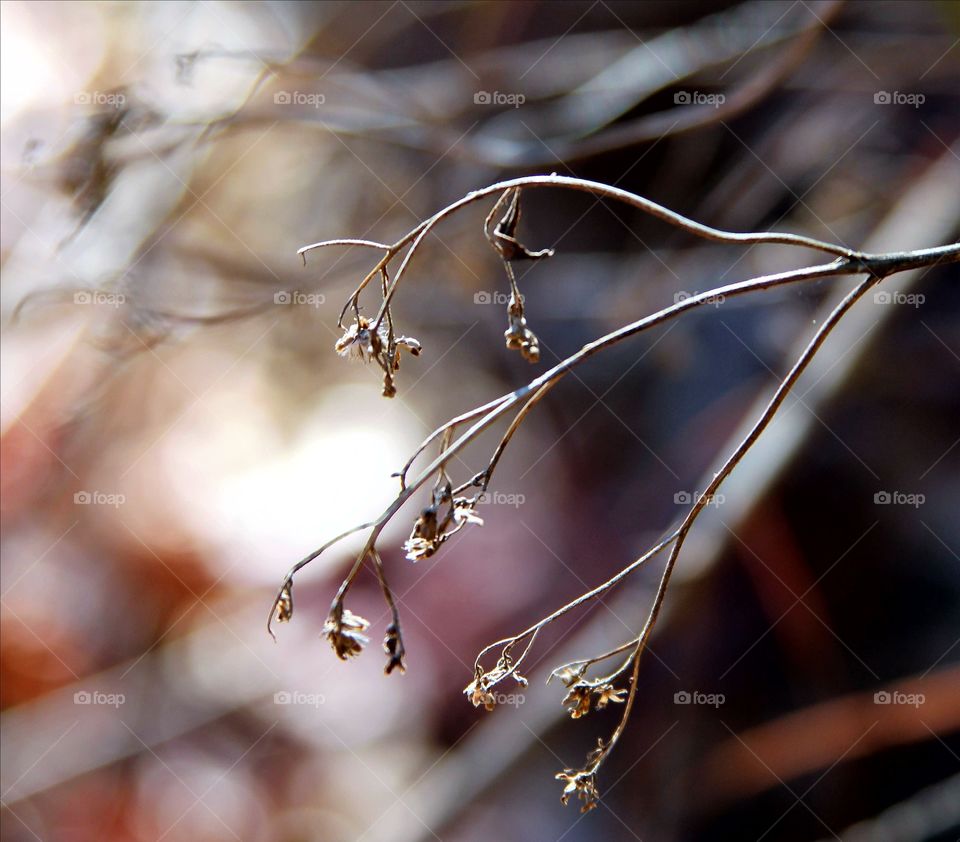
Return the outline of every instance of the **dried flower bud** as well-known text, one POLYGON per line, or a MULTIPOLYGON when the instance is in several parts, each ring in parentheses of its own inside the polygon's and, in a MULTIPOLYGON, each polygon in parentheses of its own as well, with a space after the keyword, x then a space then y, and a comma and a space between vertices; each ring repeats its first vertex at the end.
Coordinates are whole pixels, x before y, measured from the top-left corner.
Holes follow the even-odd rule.
POLYGON ((369 627, 369 622, 365 619, 352 613, 349 609, 338 607, 333 610, 324 625, 322 633, 326 636, 338 657, 343 660, 360 654, 364 645, 369 642, 368 638, 361 633, 369 627))
POLYGON ((571 687, 582 678, 584 670, 583 666, 577 669, 569 666, 553 671, 548 679, 548 683, 555 675, 566 687, 571 687))
POLYGON ((387 675, 391 674, 394 669, 398 669, 400 673, 405 673, 405 665, 403 661, 405 652, 399 628, 396 623, 392 622, 387 627, 383 643, 383 647, 388 657, 388 662, 384 670, 387 675))
POLYGON ((571 716, 574 720, 590 713, 591 703, 591 689, 588 685, 578 684, 572 687, 562 703, 565 707, 569 708, 571 716))
POLYGON ((521 354, 529 363, 535 363, 539 361, 540 353, 537 337, 531 332, 527 330, 527 340, 521 345, 521 354))
POLYGON ((386 339, 386 328, 382 321, 376 331, 370 330, 370 323, 366 318, 361 316, 345 331, 343 335, 335 344, 335 350, 342 356, 355 356, 366 362, 379 356, 386 339))
POLYGON ((475 707, 483 706, 489 712, 494 711, 496 704, 496 697, 484 685, 482 676, 479 676, 465 688, 464 692, 475 707))
POLYGON ((435 504, 424 509, 415 523, 410 536, 404 545, 409 560, 416 561, 430 557, 438 549, 441 542, 438 527, 437 508, 435 504))
POLYGON ((563 781, 565 785, 561 798, 561 802, 566 805, 571 794, 575 793, 584 802, 581 808, 581 813, 588 812, 596 807, 599 797, 596 785, 595 771, 577 770, 568 769, 556 775, 556 779, 563 781))
POLYGON ((282 588, 276 604, 275 615, 278 622, 287 622, 291 620, 293 613, 292 588, 292 583, 287 581, 282 588))
POLYGON ((523 313, 523 303, 512 293, 507 309, 508 321, 508 327, 504 334, 507 348, 513 350, 520 350, 525 359, 532 363, 539 361, 539 341, 535 334, 527 327, 527 321, 523 313))

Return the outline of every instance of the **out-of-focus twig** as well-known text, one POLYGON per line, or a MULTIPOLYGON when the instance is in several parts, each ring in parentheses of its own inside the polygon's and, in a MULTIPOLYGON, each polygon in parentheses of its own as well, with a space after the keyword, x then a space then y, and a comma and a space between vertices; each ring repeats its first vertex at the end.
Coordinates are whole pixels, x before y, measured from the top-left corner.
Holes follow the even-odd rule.
POLYGON ((896 746, 929 740, 932 734, 950 734, 960 729, 960 666, 952 666, 932 673, 897 679, 895 686, 846 695, 796 711, 759 726, 745 730, 725 740, 708 754, 697 773, 697 778, 705 783, 702 792, 704 810, 708 811, 733 801, 744 799, 830 765, 840 758, 849 761, 896 746), (884 696, 897 703, 884 703, 884 696))

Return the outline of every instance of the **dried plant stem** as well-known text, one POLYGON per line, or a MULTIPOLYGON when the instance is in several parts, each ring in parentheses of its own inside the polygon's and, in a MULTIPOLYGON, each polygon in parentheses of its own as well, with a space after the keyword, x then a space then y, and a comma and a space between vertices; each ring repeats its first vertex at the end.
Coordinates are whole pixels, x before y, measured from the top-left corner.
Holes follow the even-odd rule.
MULTIPOLYGON (((612 588, 676 540, 679 534, 679 528, 631 563, 622 569, 617 574, 541 619, 517 635, 494 642, 480 651, 475 661, 475 668, 480 667, 480 662, 487 653, 497 648, 511 646, 537 633, 540 629, 587 602, 601 595, 612 588)), ((595 660, 603 660, 629 648, 634 645, 634 640, 596 659, 588 659, 591 663, 595 660)))
POLYGON ((586 810, 597 806, 596 772, 623 732, 635 702, 641 658, 660 613, 672 575, 688 533, 714 494, 766 429, 786 397, 829 334, 864 294, 888 274, 960 260, 960 243, 908 252, 869 254, 795 234, 727 232, 698 223, 646 199, 606 184, 554 175, 512 179, 475 191, 437 212, 391 245, 363 239, 338 239, 315 243, 299 250, 304 259, 310 250, 333 246, 355 246, 383 252, 347 300, 340 314, 339 325, 352 307, 354 322, 337 344, 337 351, 375 361, 385 371, 384 394, 392 397, 401 348, 419 354, 419 341, 396 335, 391 303, 412 259, 430 232, 440 223, 465 206, 494 195, 498 197, 482 229, 504 263, 510 288, 506 344, 532 362, 539 362, 538 337, 529 329, 512 261, 539 260, 553 254, 552 250, 529 251, 517 238, 522 189, 545 187, 570 189, 625 203, 694 235, 723 243, 792 245, 833 255, 833 262, 757 277, 721 286, 684 299, 597 338, 519 388, 448 420, 426 437, 395 475, 400 479, 400 491, 378 518, 344 532, 294 565, 285 576, 271 610, 267 626, 293 617, 293 576, 328 548, 351 534, 368 529, 366 540, 334 597, 324 631, 340 658, 358 654, 367 639, 362 634, 370 624, 345 608, 344 599, 366 561, 371 561, 391 617, 383 644, 388 657, 386 672, 405 669, 399 613, 376 545, 384 529, 413 495, 432 481, 431 503, 422 509, 404 549, 413 561, 433 555, 443 543, 470 523, 483 524, 474 508, 486 493, 505 450, 531 412, 568 372, 618 343, 704 305, 781 286, 843 275, 865 275, 828 316, 802 351, 747 434, 720 467, 681 522, 668 535, 609 579, 549 614, 516 635, 494 642, 480 651, 474 663, 474 679, 465 691, 475 705, 495 706, 491 688, 508 677, 527 684, 518 671, 544 627, 610 590, 668 547, 670 551, 641 632, 635 638, 599 655, 570 663, 553 671, 570 690, 564 702, 575 718, 613 702, 624 705, 619 723, 607 741, 600 740, 583 768, 558 774, 565 783, 563 801, 576 792, 586 810), (448 471, 454 457, 518 406, 484 469, 456 487, 448 471), (381 300, 374 318, 361 316, 360 298, 378 276, 381 300), (626 652, 627 656, 610 673, 586 678, 588 668, 626 652), (439 452, 410 480, 414 463, 436 443, 439 452), (495 649, 500 651, 494 668, 485 669, 481 660, 495 649), (392 279, 388 266, 403 253, 392 279), (519 644, 525 644, 518 658, 512 653, 519 644), (614 683, 626 680, 627 688, 618 690, 614 683))
POLYGON ((703 493, 699 496, 679 527, 644 626, 636 639, 608 653, 606 658, 632 647, 631 655, 618 670, 590 684, 594 686, 611 683, 632 665, 627 698, 620 721, 601 752, 595 755, 584 771, 593 774, 619 739, 628 721, 637 692, 640 660, 660 612, 674 568, 687 535, 699 515, 715 493, 768 425, 792 388, 830 333, 854 304, 883 278, 871 275, 844 297, 818 329, 805 349, 782 381, 752 428, 715 475, 703 493))
POLYGON ((406 488, 406 476, 415 460, 435 441, 448 430, 454 429, 461 424, 480 416, 499 406, 511 397, 509 393, 481 406, 455 417, 439 427, 428 436, 414 452, 400 471, 396 474, 400 479, 402 488, 406 488))
POLYGON ((807 346, 782 381, 759 418, 740 444, 716 473, 704 491, 697 499, 679 527, 677 536, 670 553, 648 619, 638 639, 639 647, 643 648, 658 617, 674 566, 687 536, 696 519, 728 476, 735 468, 766 428, 802 373, 818 351, 829 334, 853 305, 871 288, 881 280, 881 276, 871 275, 845 296, 818 329, 807 346))
POLYGON ((522 399, 555 381, 590 357, 631 336, 664 323, 685 312, 715 301, 718 296, 728 298, 791 283, 813 280, 840 274, 849 274, 858 270, 859 262, 850 259, 756 278, 715 288, 692 296, 610 333, 587 345, 526 385, 463 415, 439 428, 430 435, 415 455, 419 455, 428 444, 459 424, 480 416, 483 410, 489 409, 468 431, 442 451, 411 483, 405 485, 395 499, 377 519, 351 528, 323 545, 295 564, 285 576, 272 607, 267 628, 272 633, 272 621, 284 590, 289 588, 295 574, 332 546, 350 535, 367 528, 372 529, 369 538, 337 592, 334 602, 342 600, 384 527, 414 493, 480 434, 522 399))
MULTIPOLYGON (((342 600, 384 527, 414 493, 482 432, 523 398, 556 380, 591 356, 635 334, 664 323, 685 312, 715 301, 787 284, 868 270, 883 275, 940 262, 953 262, 960 259, 960 243, 954 245, 888 255, 860 255, 838 259, 834 262, 760 277, 719 287, 694 295, 610 333, 587 345, 526 385, 448 422, 429 436, 400 473, 403 478, 415 458, 433 441, 445 432, 488 411, 464 434, 436 457, 410 485, 405 482, 398 496, 377 519, 354 527, 329 541, 297 563, 286 574, 271 609, 267 627, 272 636, 272 622, 285 590, 289 589, 295 574, 330 547, 352 534, 367 528, 372 529, 369 538, 337 592, 334 604, 342 600)), ((803 243, 796 243, 791 235, 730 235, 730 237, 750 237, 749 242, 789 242, 806 245, 806 238, 798 238, 803 243)), ((368 280, 380 272, 394 250, 367 275, 368 280)), ((527 183, 531 179, 516 179, 498 186, 516 186, 517 182, 527 183)), ((490 195, 492 187, 469 196, 490 195)), ((579 180, 554 176, 549 178, 575 182, 579 180)), ((312 247, 339 243, 344 241, 328 241, 312 247)), ((390 288, 395 288, 398 272, 390 288)))
POLYGON ((481 488, 481 493, 486 491, 501 457, 507 446, 515 433, 530 412, 562 378, 562 374, 541 386, 527 401, 511 423, 498 444, 485 470, 466 483, 454 490, 454 494, 460 493, 473 486, 481 488))
MULTIPOLYGON (((574 190, 617 201, 638 209, 692 234, 713 241, 744 244, 773 243, 805 247, 841 257, 850 258, 857 256, 855 252, 847 248, 800 235, 768 233, 736 233, 713 228, 690 219, 650 200, 614 186, 587 180, 553 174, 546 176, 530 176, 507 180, 473 192, 446 207, 414 228, 398 241, 389 246, 358 240, 365 245, 383 249, 386 253, 378 265, 366 276, 349 300, 353 302, 374 276, 406 245, 410 245, 393 280, 374 321, 374 326, 380 323, 413 256, 429 232, 440 222, 467 205, 516 188, 556 187, 574 190)), ((341 239, 318 242, 302 248, 298 253, 305 258, 308 251, 334 245, 343 245, 349 242, 341 239)))

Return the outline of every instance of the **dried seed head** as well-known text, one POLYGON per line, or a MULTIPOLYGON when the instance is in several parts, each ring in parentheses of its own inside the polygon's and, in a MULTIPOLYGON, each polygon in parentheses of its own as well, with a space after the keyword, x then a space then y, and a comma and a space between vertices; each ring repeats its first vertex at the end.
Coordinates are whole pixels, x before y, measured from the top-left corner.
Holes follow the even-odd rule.
POLYGON ((425 539, 412 536, 404 543, 403 548, 406 552, 406 558, 411 561, 416 562, 431 557, 436 551, 438 544, 425 539))
POLYGON ((478 677, 465 688, 464 693, 475 707, 483 706, 488 712, 494 711, 496 704, 496 697, 485 685, 484 676, 478 672, 478 677))
POLYGON ((474 507, 474 501, 462 497, 453 499, 453 515, 454 523, 458 526, 465 524, 473 524, 482 526, 484 522, 477 513, 474 507))
POLYGON ((527 326, 527 321, 524 315, 522 302, 512 293, 507 309, 508 321, 508 327, 504 334, 507 348, 513 350, 520 350, 525 359, 532 363, 539 361, 540 352, 538 338, 527 326))
POLYGON ((292 588, 292 583, 287 581, 282 588, 275 609, 275 616, 278 622, 287 622, 291 620, 293 613, 292 588))
POLYGON ((411 534, 404 546, 408 559, 415 562, 430 557, 437 550, 442 542, 439 532, 437 513, 439 508, 434 505, 423 509, 420 516, 414 524, 411 534))
POLYGON ((556 779, 561 780, 565 784, 561 799, 562 804, 567 805, 570 795, 576 793, 579 799, 584 802, 581 808, 581 813, 588 812, 596 807, 599 797, 596 785, 595 771, 567 769, 563 772, 556 774, 556 779))
POLYGON ((402 347, 415 356, 420 354, 421 348, 419 341, 411 337, 395 337, 393 322, 388 305, 384 316, 374 330, 370 321, 364 317, 357 315, 356 319, 335 344, 335 350, 342 356, 352 356, 367 362, 374 361, 384 372, 382 392, 384 397, 393 398, 397 392, 393 376, 399 367, 402 347))
POLYGON ((366 362, 378 357, 386 339, 386 329, 382 321, 376 331, 370 329, 370 322, 364 317, 360 316, 350 326, 335 344, 335 350, 342 356, 354 356, 366 362))
POLYGON ((394 669, 398 669, 400 673, 405 673, 405 665, 403 660, 405 655, 405 651, 399 627, 396 623, 392 622, 387 626, 383 643, 384 650, 388 656, 388 662, 384 670, 387 675, 391 674, 394 669))
POLYGON ((326 621, 322 632, 327 638, 338 657, 343 660, 360 654, 364 645, 369 642, 368 638, 361 633, 369 627, 369 622, 365 619, 340 606, 336 606, 326 621))
POLYGON ((591 708, 591 689, 588 685, 578 684, 572 687, 567 695, 562 702, 563 706, 568 708, 573 719, 577 719, 589 713, 591 708))

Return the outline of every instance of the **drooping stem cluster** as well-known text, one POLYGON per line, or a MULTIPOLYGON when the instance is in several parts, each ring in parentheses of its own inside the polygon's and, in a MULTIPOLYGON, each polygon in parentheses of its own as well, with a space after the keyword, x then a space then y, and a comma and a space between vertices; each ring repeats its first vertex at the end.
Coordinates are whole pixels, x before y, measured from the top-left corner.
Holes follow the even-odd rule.
POLYGON ((732 452, 682 520, 662 540, 608 579, 515 635, 489 645, 479 653, 466 695, 474 705, 492 709, 497 701, 493 688, 508 677, 524 685, 528 680, 518 670, 536 642, 539 631, 575 609, 603 595, 664 550, 670 550, 646 620, 636 637, 602 653, 564 665, 552 671, 568 689, 563 702, 575 719, 611 704, 623 704, 622 716, 608 740, 600 739, 583 767, 562 771, 557 777, 564 782, 563 802, 576 793, 585 811, 597 806, 597 771, 624 731, 636 698, 641 658, 659 615, 681 549, 698 516, 771 421, 785 398, 835 327, 863 295, 886 276, 909 269, 960 260, 960 244, 893 254, 867 254, 795 234, 725 232, 696 222, 632 193, 596 182, 552 175, 511 179, 474 192, 436 213, 392 244, 356 239, 329 240, 303 247, 301 255, 322 247, 343 246, 376 249, 383 254, 346 301, 337 324, 346 332, 336 344, 337 352, 377 364, 384 372, 383 396, 396 395, 395 377, 403 350, 419 356, 420 342, 396 332, 391 305, 412 258, 432 228, 467 205, 496 195, 496 200, 483 225, 483 233, 505 267, 510 290, 504 341, 532 364, 540 362, 539 341, 529 325, 512 263, 549 258, 553 250, 530 251, 518 238, 523 190, 538 188, 571 189, 621 201, 704 239, 743 244, 780 243, 823 252, 835 258, 831 262, 741 281, 696 294, 602 336, 513 391, 448 420, 425 439, 396 474, 401 488, 383 514, 332 539, 293 566, 284 578, 271 610, 267 626, 293 618, 293 577, 320 554, 352 533, 368 530, 366 540, 334 597, 323 631, 338 657, 346 659, 362 652, 369 623, 345 607, 346 594, 364 566, 372 567, 392 618, 385 631, 386 672, 403 671, 405 654, 399 614, 377 545, 383 529, 413 495, 430 484, 429 498, 417 517, 404 548, 411 562, 435 555, 450 537, 470 525, 483 525, 476 510, 511 439, 532 410, 569 371, 616 344, 703 305, 784 285, 843 275, 864 276, 818 328, 738 447, 732 452), (451 461, 482 432, 513 413, 484 470, 456 484, 451 476, 451 461), (379 302, 374 316, 363 316, 361 301, 376 277, 379 302), (434 445, 439 452, 411 479, 414 464, 434 445), (486 669, 482 662, 490 652, 498 652, 495 666, 486 669), (625 656, 610 669, 590 673, 617 656, 625 656), (391 275, 390 265, 399 258, 399 268, 391 275), (344 329, 347 313, 352 312, 353 322, 344 329))

